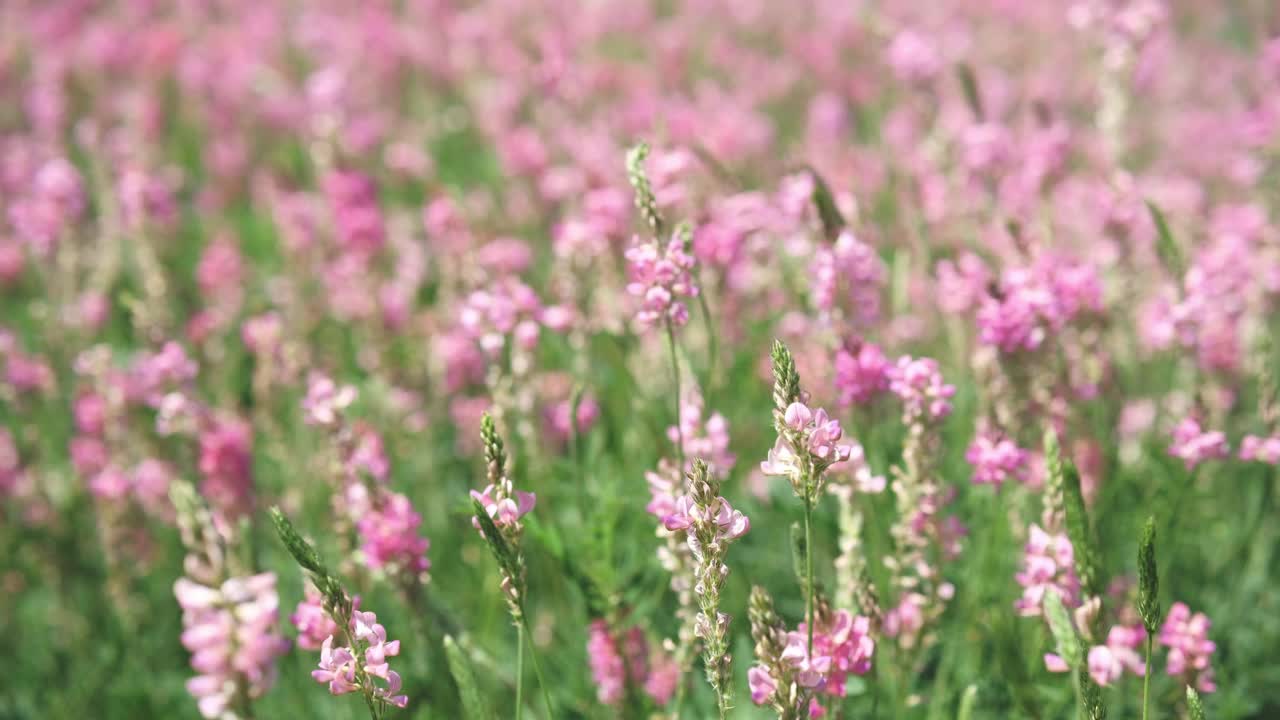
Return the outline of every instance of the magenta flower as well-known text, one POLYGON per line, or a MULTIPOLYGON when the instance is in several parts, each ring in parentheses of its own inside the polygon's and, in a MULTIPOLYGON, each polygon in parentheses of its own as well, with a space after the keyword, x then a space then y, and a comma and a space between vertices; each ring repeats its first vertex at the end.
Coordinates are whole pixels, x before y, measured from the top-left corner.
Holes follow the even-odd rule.
POLYGON ((591 623, 588 633, 587 654, 592 675, 597 687, 597 698, 602 704, 613 705, 622 700, 626 689, 626 671, 625 663, 604 620, 598 619, 591 623))
POLYGON ((812 656, 807 650, 807 624, 801 623, 795 632, 788 633, 786 646, 781 656, 782 660, 793 666, 795 681, 802 687, 813 688, 822 693, 844 697, 847 675, 864 675, 870 670, 875 644, 871 636, 869 619, 862 616, 854 616, 844 609, 835 611, 824 627, 815 627, 812 656))
POLYGON ((253 503, 252 450, 252 427, 246 422, 237 418, 216 418, 200 433, 198 467, 203 479, 200 486, 201 492, 215 509, 229 517, 237 517, 250 511, 253 503))
POLYGON ((966 460, 974 467, 973 484, 992 484, 998 488, 1006 481, 1015 480, 1019 482, 1027 482, 1030 469, 1030 452, 1017 446, 1012 440, 997 433, 989 432, 978 433, 966 453, 966 460))
POLYGON ((1042 611, 1042 602, 1046 593, 1051 590, 1057 592, 1067 607, 1072 608, 1079 604, 1079 581, 1075 573, 1073 548, 1065 532, 1052 536, 1035 523, 1029 528, 1029 537, 1024 549, 1023 570, 1016 574, 1016 580, 1024 588, 1022 597, 1015 602, 1015 607, 1022 616, 1039 616, 1042 611))
POLYGON ((410 573, 416 575, 426 572, 430 567, 430 560, 425 556, 431 542, 418 534, 422 518, 413 508, 408 498, 401 493, 389 493, 357 519, 357 530, 362 540, 361 551, 369 567, 374 570, 385 569, 410 573))
MULTIPOLYGON (((306 650, 320 650, 326 640, 339 632, 339 627, 330 617, 324 608, 322 595, 312 588, 308 588, 303 601, 299 602, 290 620, 298 631, 297 646, 306 650)), ((358 598, 353 602, 358 608, 358 598)))
POLYGON ((834 362, 835 379, 834 383, 839 395, 839 403, 842 407, 867 404, 889 389, 889 370, 891 365, 881 349, 876 344, 862 342, 856 350, 841 349, 837 352, 834 362))
POLYGON ((1166 671, 1168 675, 1181 677, 1183 681, 1203 692, 1214 692, 1216 688, 1211 660, 1217 645, 1207 637, 1211 624, 1205 613, 1192 613, 1186 604, 1177 601, 1171 607, 1157 638, 1160 643, 1168 648, 1166 671))

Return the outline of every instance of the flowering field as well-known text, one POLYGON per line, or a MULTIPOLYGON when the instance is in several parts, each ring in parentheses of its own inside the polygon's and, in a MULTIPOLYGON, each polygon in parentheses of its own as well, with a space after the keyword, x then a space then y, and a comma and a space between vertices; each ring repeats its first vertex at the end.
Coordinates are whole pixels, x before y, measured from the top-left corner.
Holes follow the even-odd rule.
POLYGON ((0 638, 10 654, 0 684, 0 720, 553 719, 1280 718, 1280 342, 1280 7, 1270 0, 607 1, 603 0, 0 0, 0 638))

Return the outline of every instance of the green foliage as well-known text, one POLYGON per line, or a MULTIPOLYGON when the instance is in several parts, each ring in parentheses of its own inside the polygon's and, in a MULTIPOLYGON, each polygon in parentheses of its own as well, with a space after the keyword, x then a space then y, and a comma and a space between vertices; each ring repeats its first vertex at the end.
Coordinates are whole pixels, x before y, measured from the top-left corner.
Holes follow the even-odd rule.
POLYGON ((449 669, 457 685, 464 711, 464 720, 496 720, 496 716, 477 683, 471 663, 464 652, 451 636, 445 636, 443 643, 449 669))

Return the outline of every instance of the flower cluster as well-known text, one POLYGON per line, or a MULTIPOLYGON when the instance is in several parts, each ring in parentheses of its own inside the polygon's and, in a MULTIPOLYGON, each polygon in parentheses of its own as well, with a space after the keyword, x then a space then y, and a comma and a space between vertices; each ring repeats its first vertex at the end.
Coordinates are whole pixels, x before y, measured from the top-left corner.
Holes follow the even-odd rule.
POLYGON ((481 491, 470 490, 470 495, 477 510, 483 512, 487 522, 481 522, 481 515, 473 516, 472 524, 489 545, 500 565, 501 586, 512 616, 518 624, 523 621, 526 568, 521 546, 524 528, 521 518, 533 509, 537 499, 534 494, 515 490, 506 468, 507 457, 504 444, 490 415, 485 413, 481 421, 481 435, 489 484, 481 491))
POLYGON ((938 362, 930 358, 915 358, 903 355, 888 372, 889 388, 903 403, 904 423, 910 425, 919 421, 936 422, 948 416, 952 410, 951 399, 956 393, 956 386, 944 383, 938 362))
POLYGON ((1265 437, 1253 435, 1246 435, 1241 441, 1239 452, 1240 460, 1252 460, 1272 465, 1280 464, 1280 435, 1273 435, 1265 437))
POLYGON ((1193 613, 1185 603, 1177 602, 1171 606, 1157 639, 1160 643, 1168 648, 1166 670, 1168 675, 1180 677, 1183 682, 1203 692, 1214 692, 1216 688, 1211 660, 1217 645, 1207 637, 1211 623, 1204 613, 1193 613))
POLYGON ((841 407, 867 404, 889 389, 889 371, 892 365, 878 345, 863 342, 854 349, 841 348, 836 354, 834 362, 834 382, 841 407))
POLYGON ((667 530, 683 530, 687 532, 687 544, 695 562, 694 572, 695 590, 701 609, 695 620, 694 634, 703 640, 708 681, 716 692, 721 708, 727 707, 731 691, 730 656, 728 652, 728 627, 730 616, 720 611, 720 591, 730 571, 724 560, 728 546, 750 529, 750 520, 739 511, 733 510, 728 501, 719 495, 719 480, 709 473, 706 463, 698 459, 688 476, 690 492, 677 498, 673 512, 663 520, 667 530))
POLYGON ((684 249, 684 240, 676 235, 664 247, 658 242, 639 242, 626 251, 629 281, 626 292, 640 299, 640 306, 636 314, 636 321, 644 329, 652 328, 666 322, 674 326, 682 326, 688 322, 688 310, 682 298, 698 297, 699 288, 691 274, 697 260, 684 249))
POLYGON ((625 700, 628 684, 640 688, 659 705, 666 705, 674 693, 680 672, 678 666, 659 649, 652 652, 641 628, 633 627, 621 634, 620 640, 614 635, 605 619, 593 620, 588 629, 587 654, 593 680, 596 684, 598 701, 606 705, 616 705, 625 700))
POLYGON ((487 288, 475 291, 468 295, 458 314, 459 325, 466 335, 478 344, 484 354, 491 359, 498 357, 507 346, 510 338, 520 350, 530 351, 537 346, 542 326, 540 322, 544 312, 541 299, 529 286, 511 276, 492 282, 487 288))
POLYGON ((1045 594, 1051 590, 1057 592, 1067 607, 1075 607, 1079 602, 1080 583, 1074 568, 1074 554, 1072 544, 1065 533, 1051 534, 1035 523, 1029 527, 1029 536, 1024 548, 1023 569, 1015 575, 1016 580, 1023 588, 1023 594, 1015 603, 1015 607, 1022 616, 1039 616, 1042 612, 1042 604, 1045 594))
POLYGON ((187 690, 195 697, 202 716, 214 720, 237 720, 250 718, 248 702, 266 693, 276 678, 275 660, 288 650, 288 642, 277 630, 279 602, 274 573, 248 574, 235 564, 227 551, 227 536, 216 527, 211 513, 188 483, 176 483, 171 491, 186 554, 184 561, 185 576, 174 582, 174 594, 183 612, 182 644, 192 653, 191 664, 197 675, 188 681, 187 690))
POLYGON ((373 612, 353 610, 346 636, 349 645, 335 644, 335 635, 330 635, 323 641, 317 670, 312 671, 312 676, 318 683, 327 684, 332 695, 360 692, 374 701, 402 708, 407 705, 408 697, 401 693, 402 681, 398 673, 390 669, 388 659, 399 654, 400 644, 398 640, 388 641, 386 631, 373 612), (380 678, 384 684, 377 683, 373 678, 380 678))
MULTIPOLYGON (((1090 676, 1099 686, 1108 687, 1120 680, 1126 670, 1139 677, 1145 676, 1145 661, 1140 651, 1146 640, 1146 633, 1144 628, 1139 624, 1134 626, 1119 625, 1113 626, 1110 630, 1105 644, 1096 645, 1090 648, 1086 658, 1087 669, 1090 676)), ((1065 673, 1071 670, 1069 665, 1060 655, 1049 653, 1044 656, 1045 667, 1052 673, 1065 673)))
POLYGON ((686 458, 702 457, 708 464, 712 472, 724 477, 732 470, 737 459, 729 449, 729 432, 727 419, 718 412, 714 412, 703 422, 704 404, 700 393, 695 389, 686 394, 680 408, 679 427, 671 426, 666 432, 671 443, 682 443, 682 456, 686 458))
POLYGON ((1217 431, 1205 431, 1194 417, 1186 417, 1174 429, 1172 435, 1172 443, 1169 448, 1169 454, 1182 460, 1189 471, 1204 462, 1213 459, 1221 459, 1229 457, 1230 449, 1224 433, 1217 431))
POLYGON ((807 626, 802 622, 795 632, 789 633, 781 659, 792 665, 794 678, 802 687, 811 688, 817 692, 843 698, 846 691, 846 680, 849 675, 865 675, 870 669, 875 643, 871 635, 870 619, 862 616, 855 616, 842 609, 819 618, 820 624, 814 631, 812 654, 807 650, 807 626))
POLYGON ((819 311, 828 314, 838 311, 848 320, 860 326, 872 326, 880 317, 880 294, 885 278, 884 264, 874 248, 858 239, 851 231, 843 230, 831 246, 818 249, 810 268, 810 290, 814 305, 819 311))
POLYGON ((278 598, 275 573, 263 573, 251 576, 230 578, 217 587, 208 587, 183 577, 175 583, 174 592, 183 611, 182 645, 192 653, 191 665, 199 674, 187 682, 187 689, 196 698, 202 717, 223 720, 232 717, 244 717, 238 704, 249 698, 260 697, 274 682, 276 676, 275 659, 287 651, 288 643, 277 631, 278 598))
MULTIPOLYGON (((312 588, 308 588, 304 598, 296 607, 295 611, 290 617, 290 621, 298 631, 297 646, 306 650, 320 650, 325 639, 338 633, 340 629, 337 623, 332 620, 324 606, 324 599, 320 593, 312 588)), ((356 599, 353 606, 358 607, 358 599, 356 599)))
POLYGON ((990 431, 978 434, 966 452, 965 458, 975 468, 972 480, 975 484, 992 484, 998 488, 1007 481, 1026 482, 1029 477, 1031 452, 1019 447, 1012 439, 990 431))
POLYGON ((430 567, 430 562, 426 555, 431 542, 418 534, 422 519, 405 495, 398 493, 387 493, 357 519, 356 526, 362 541, 361 552, 369 567, 375 570, 386 569, 393 573, 406 572, 416 576, 426 572, 430 567))
POLYGON ((843 442, 843 430, 838 420, 830 417, 824 409, 811 410, 806 404, 797 401, 789 404, 784 411, 782 427, 773 448, 769 450, 767 459, 759 465, 764 475, 786 477, 799 497, 815 496, 822 490, 825 471, 834 464, 849 461, 853 448, 851 444, 843 442))
POLYGON ((1044 257, 1032 267, 1008 269, 995 293, 987 296, 978 307, 977 320, 980 342, 995 347, 1006 354, 1039 349, 1051 333, 1061 330, 1066 324, 1086 312, 1097 312, 1102 310, 1101 289, 1096 269, 1089 265, 1064 262, 1060 258, 1044 257))

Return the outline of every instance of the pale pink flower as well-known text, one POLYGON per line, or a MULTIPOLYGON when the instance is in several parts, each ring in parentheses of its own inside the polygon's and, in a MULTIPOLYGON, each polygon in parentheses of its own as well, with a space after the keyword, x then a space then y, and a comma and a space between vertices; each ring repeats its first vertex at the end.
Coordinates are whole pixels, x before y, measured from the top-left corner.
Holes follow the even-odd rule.
POLYGON ((1224 433, 1217 431, 1205 431, 1194 417, 1186 417, 1174 429, 1172 435, 1172 443, 1169 448, 1169 454, 1182 460, 1189 471, 1203 462, 1213 459, 1221 459, 1229 457, 1230 449, 1224 433))

